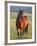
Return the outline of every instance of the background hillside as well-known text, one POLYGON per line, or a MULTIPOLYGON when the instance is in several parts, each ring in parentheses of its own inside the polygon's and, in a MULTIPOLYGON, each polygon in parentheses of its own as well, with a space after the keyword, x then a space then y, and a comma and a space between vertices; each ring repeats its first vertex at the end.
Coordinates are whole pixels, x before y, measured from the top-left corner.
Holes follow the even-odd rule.
POLYGON ((29 6, 25 7, 27 6, 10 6, 10 12, 19 12, 19 10, 24 10, 24 12, 28 13, 32 13, 32 7, 27 7, 29 6))

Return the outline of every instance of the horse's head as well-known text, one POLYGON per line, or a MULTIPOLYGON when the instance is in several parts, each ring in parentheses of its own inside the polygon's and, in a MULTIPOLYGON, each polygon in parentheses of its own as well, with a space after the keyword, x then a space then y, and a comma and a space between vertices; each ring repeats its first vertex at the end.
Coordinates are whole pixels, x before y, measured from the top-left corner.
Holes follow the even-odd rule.
POLYGON ((22 16, 23 12, 23 10, 19 10, 19 15, 22 16))

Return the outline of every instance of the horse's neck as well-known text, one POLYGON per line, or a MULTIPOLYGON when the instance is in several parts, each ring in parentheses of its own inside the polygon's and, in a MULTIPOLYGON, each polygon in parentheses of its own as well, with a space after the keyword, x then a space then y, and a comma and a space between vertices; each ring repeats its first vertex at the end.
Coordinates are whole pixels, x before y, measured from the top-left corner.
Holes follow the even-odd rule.
POLYGON ((18 13, 17 17, 17 21, 19 21, 20 15, 18 13))

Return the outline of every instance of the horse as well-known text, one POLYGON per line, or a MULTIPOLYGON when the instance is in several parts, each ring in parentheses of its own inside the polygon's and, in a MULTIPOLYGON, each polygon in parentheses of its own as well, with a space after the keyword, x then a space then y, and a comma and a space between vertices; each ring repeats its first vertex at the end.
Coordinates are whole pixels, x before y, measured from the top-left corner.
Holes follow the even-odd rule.
POLYGON ((28 16, 26 16, 24 15, 23 17, 23 11, 20 10, 17 16, 16 21, 16 26, 18 38, 20 33, 20 37, 25 31, 25 33, 28 32, 28 16))

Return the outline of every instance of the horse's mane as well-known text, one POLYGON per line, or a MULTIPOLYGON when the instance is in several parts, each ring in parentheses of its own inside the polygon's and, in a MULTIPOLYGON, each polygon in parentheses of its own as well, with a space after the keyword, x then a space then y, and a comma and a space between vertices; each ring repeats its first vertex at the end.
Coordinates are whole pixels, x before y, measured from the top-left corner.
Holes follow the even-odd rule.
POLYGON ((16 26, 18 26, 19 25, 19 21, 23 13, 23 11, 19 11, 19 13, 17 15, 16 22, 16 26))
POLYGON ((22 16, 23 12, 24 11, 19 10, 19 12, 17 16, 16 20, 18 23, 19 18, 22 16))

